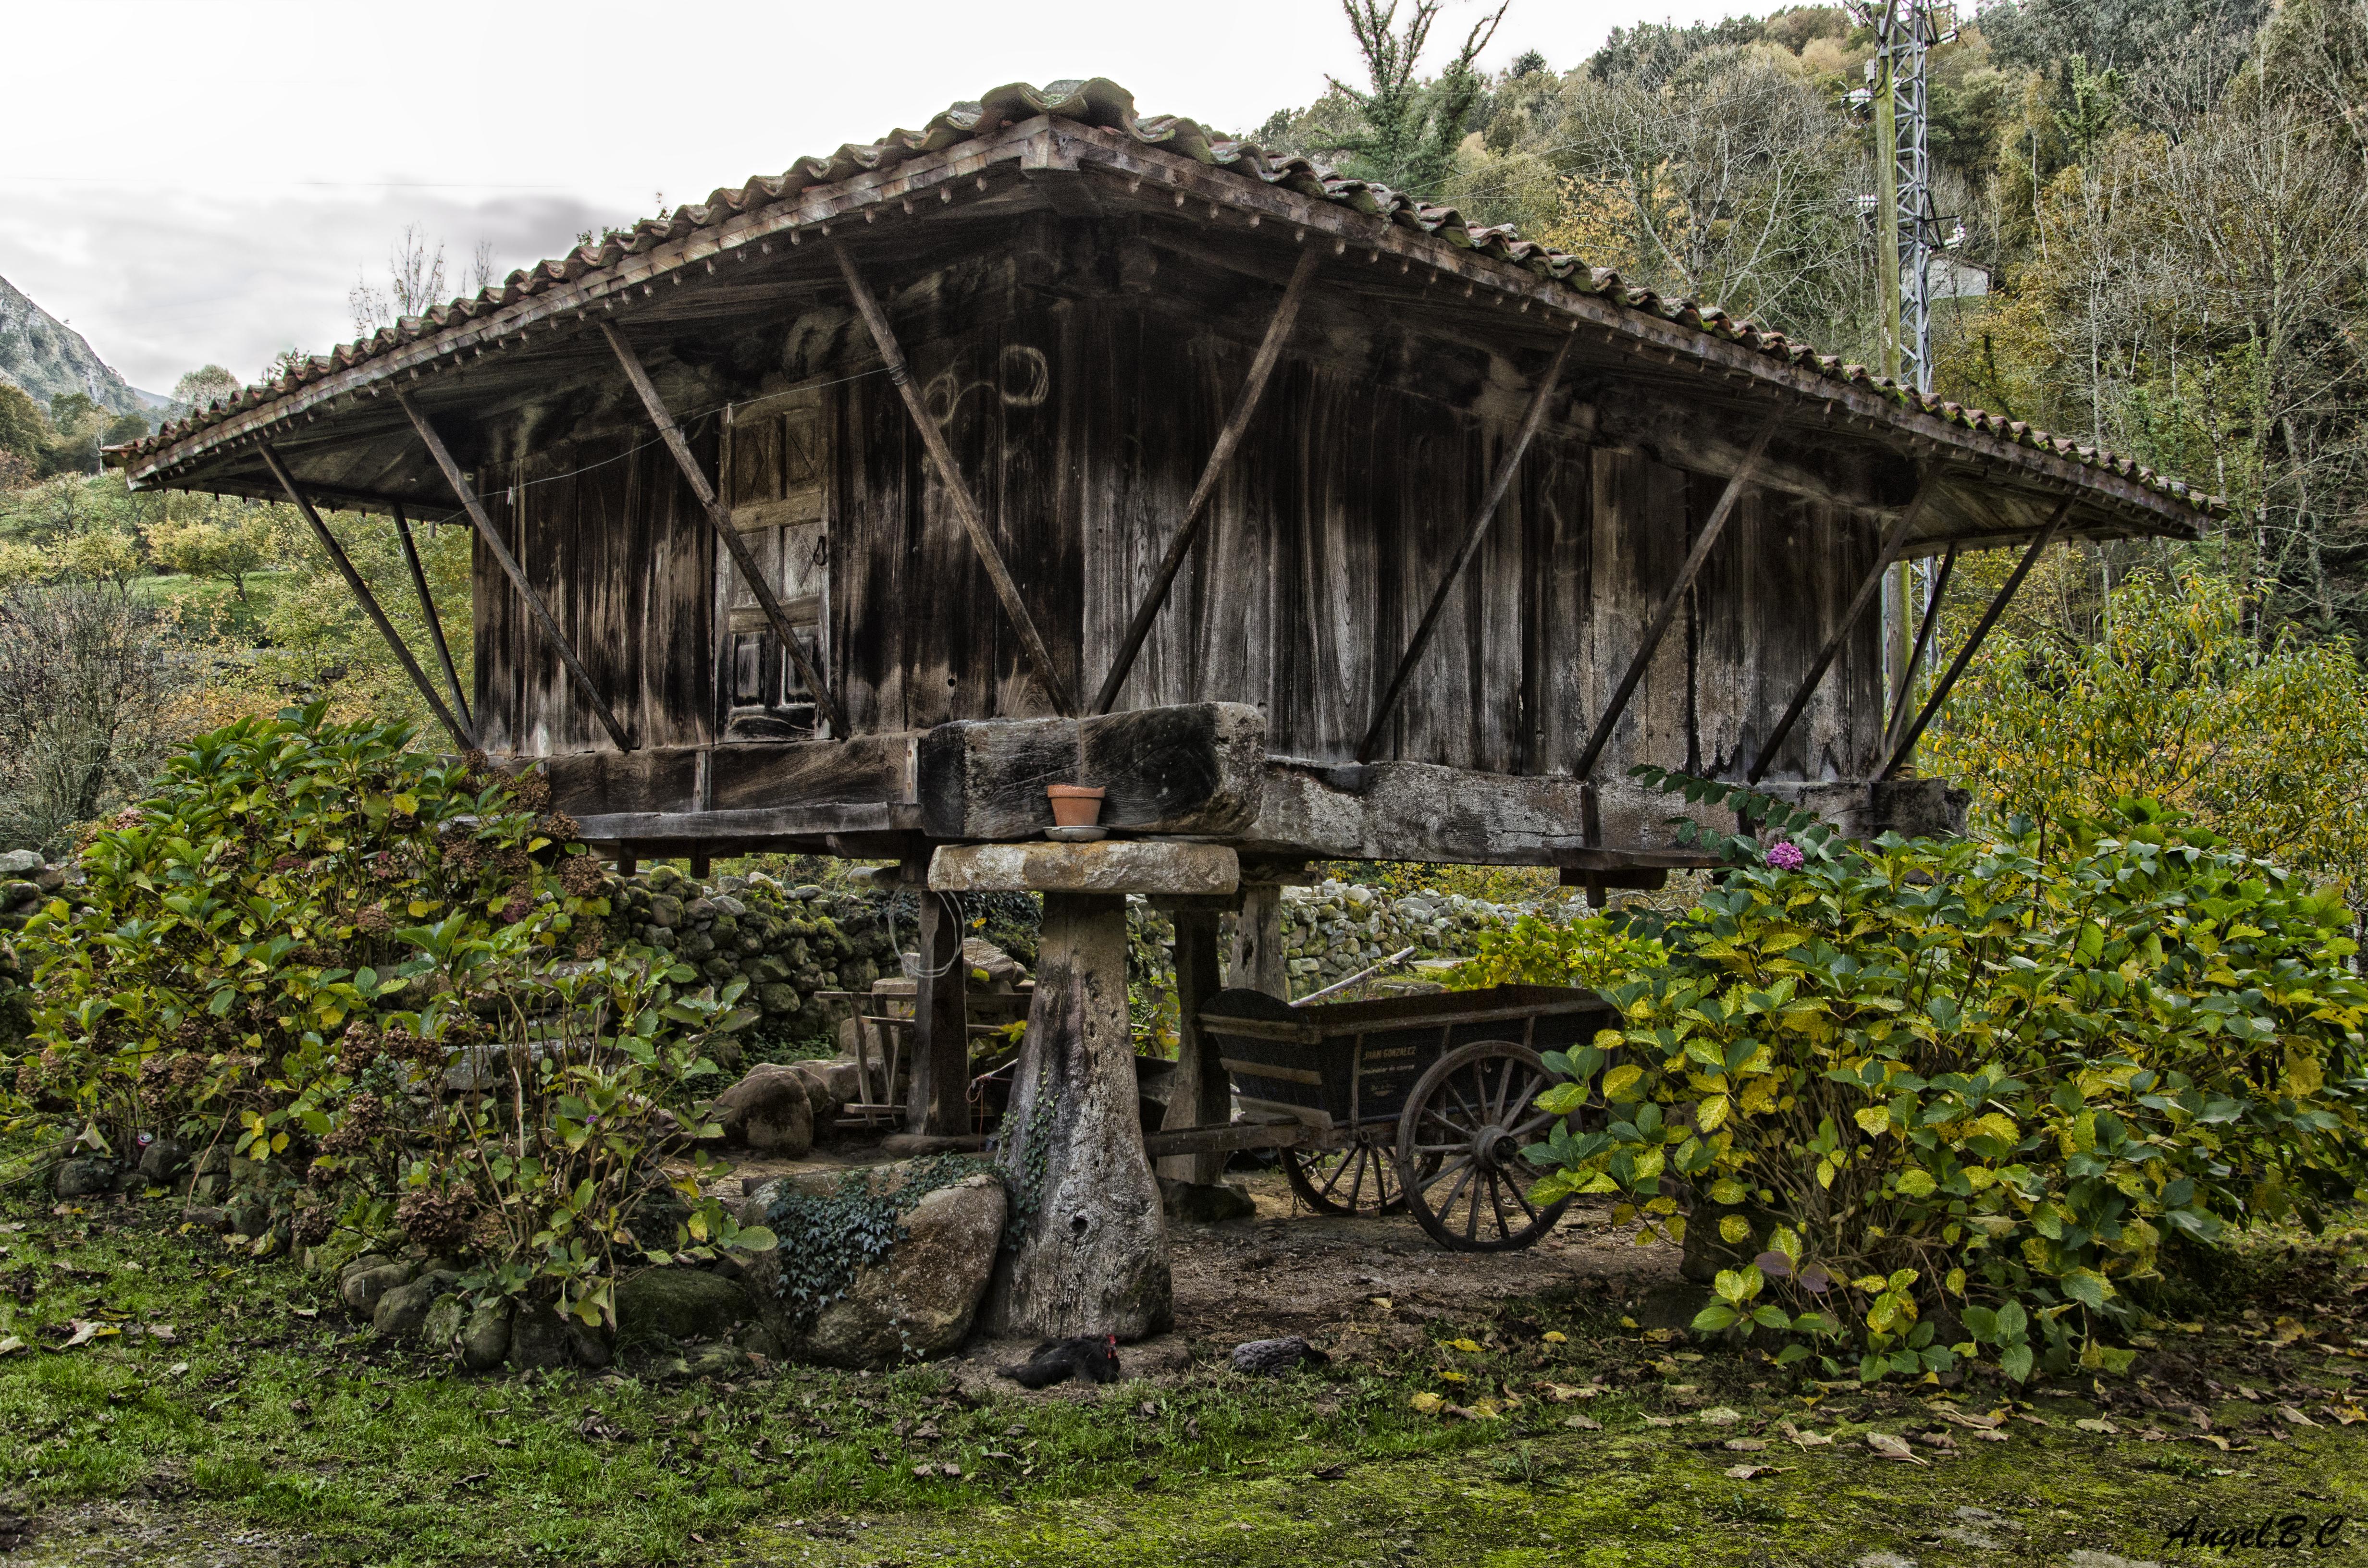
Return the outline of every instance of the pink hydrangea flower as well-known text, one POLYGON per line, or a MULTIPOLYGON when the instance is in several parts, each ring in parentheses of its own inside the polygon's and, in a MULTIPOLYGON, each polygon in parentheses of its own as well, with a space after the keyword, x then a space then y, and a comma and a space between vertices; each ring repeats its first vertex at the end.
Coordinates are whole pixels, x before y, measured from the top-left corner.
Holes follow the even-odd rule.
POLYGON ((1768 864, 1777 869, 1789 871, 1801 869, 1806 859, 1802 850, 1793 843, 1781 841, 1769 848, 1765 858, 1768 864))

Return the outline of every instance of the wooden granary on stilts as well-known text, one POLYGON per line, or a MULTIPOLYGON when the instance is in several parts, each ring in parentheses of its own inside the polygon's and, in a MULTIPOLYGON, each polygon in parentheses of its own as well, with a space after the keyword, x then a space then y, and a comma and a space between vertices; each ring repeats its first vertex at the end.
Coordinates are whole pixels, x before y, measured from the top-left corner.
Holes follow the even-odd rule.
MULTIPOLYGON (((131 482, 408 518, 462 515, 476 530, 472 691, 397 651, 457 744, 548 769, 557 805, 620 858, 794 849, 894 859, 933 890, 1029 887, 1045 893, 1045 952, 1008 1149, 1039 1144, 1030 1244, 998 1311, 1015 1329, 1142 1332, 1166 1314, 1165 1234, 1133 1113, 1122 897, 1148 893, 1175 910, 1187 1034, 1180 1115, 1223 1120, 1224 1075, 1189 1025, 1218 982, 1217 915, 1240 905, 1236 979, 1279 991, 1274 890, 1314 859, 1352 858, 1559 866, 1572 884, 1638 886, 1687 861, 1634 764, 1763 781, 1856 833, 1950 826, 1950 791, 1903 768, 1931 710, 1888 703, 1878 591, 1892 562, 2008 545, 2023 551, 2007 594, 2050 540, 2192 534, 2205 502, 2128 461, 1898 388, 1708 306, 1662 299, 1513 234, 1169 118, 1138 118, 1125 91, 1102 80, 1003 88, 871 145, 847 146, 540 265, 112 452, 131 482), (1045 844, 1048 782, 1102 787, 1106 843, 1045 844)), ((963 1130, 967 1060, 955 917, 925 897, 922 994, 911 1108, 916 1131, 963 1130)), ((354 590, 392 641, 371 593, 321 529, 354 590)))

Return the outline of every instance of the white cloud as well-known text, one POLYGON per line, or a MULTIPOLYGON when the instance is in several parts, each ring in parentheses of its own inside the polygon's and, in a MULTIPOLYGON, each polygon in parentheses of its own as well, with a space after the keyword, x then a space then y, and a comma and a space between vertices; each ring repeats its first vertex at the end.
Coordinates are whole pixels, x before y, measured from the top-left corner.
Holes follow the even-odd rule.
MULTIPOLYGON (((22 59, 80 60, 85 69, 17 73, 4 113, 10 131, 0 169, 0 274, 74 328, 135 385, 165 392, 184 369, 212 360, 251 377, 282 347, 319 351, 352 335, 346 299, 359 274, 381 275, 389 244, 407 222, 446 238, 455 283, 477 241, 491 240, 500 271, 564 251, 579 230, 648 213, 656 190, 675 204, 848 142, 867 142, 1002 83, 1101 74, 1131 87, 1144 111, 1185 114, 1235 131, 1321 95, 1326 71, 1350 72, 1355 52, 1333 0, 1281 0, 1231 9, 1104 4, 1041 26, 1036 14, 931 0, 860 6, 721 0, 667 7, 587 2, 543 13, 427 0, 393 9, 299 0, 86 0, 12 16, 9 51, 22 59)), ((1533 46, 1565 67, 1644 8, 1690 20, 1737 8, 1703 0, 1516 0, 1487 62, 1497 65, 1533 46)), ((1448 0, 1431 45, 1436 59, 1482 14, 1476 0, 1448 0)))

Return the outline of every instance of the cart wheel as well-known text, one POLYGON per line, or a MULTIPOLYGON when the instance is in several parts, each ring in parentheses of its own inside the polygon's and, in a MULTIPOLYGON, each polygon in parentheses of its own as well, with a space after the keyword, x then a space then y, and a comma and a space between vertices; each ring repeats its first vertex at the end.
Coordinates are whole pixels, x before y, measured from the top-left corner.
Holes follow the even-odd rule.
POLYGON ((1405 1204, 1391 1152, 1377 1140, 1360 1134, 1346 1149, 1327 1151, 1288 1148, 1279 1151, 1286 1177, 1295 1193, 1318 1214, 1372 1217, 1398 1211, 1405 1204))
POLYGON ((1557 1117, 1532 1108, 1534 1096, 1554 1081, 1536 1051, 1512 1041, 1485 1040, 1467 1044, 1440 1058, 1417 1081, 1399 1122, 1395 1162, 1401 1188, 1417 1222, 1441 1245, 1461 1251, 1508 1251, 1526 1247, 1546 1233, 1561 1217, 1568 1199, 1542 1208, 1530 1199, 1527 1189, 1543 1173, 1522 1157, 1521 1149, 1545 1136, 1557 1117))

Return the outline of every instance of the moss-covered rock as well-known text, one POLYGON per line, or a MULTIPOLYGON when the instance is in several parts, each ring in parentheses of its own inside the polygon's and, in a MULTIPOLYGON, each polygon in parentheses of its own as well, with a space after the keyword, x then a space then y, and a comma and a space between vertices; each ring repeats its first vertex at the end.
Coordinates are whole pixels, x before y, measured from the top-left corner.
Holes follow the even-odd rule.
POLYGON ((715 1338, 754 1315, 755 1306, 747 1291, 734 1281, 694 1267, 671 1267, 644 1269, 627 1278, 617 1287, 615 1297, 619 1340, 626 1345, 661 1338, 681 1341, 715 1338))

